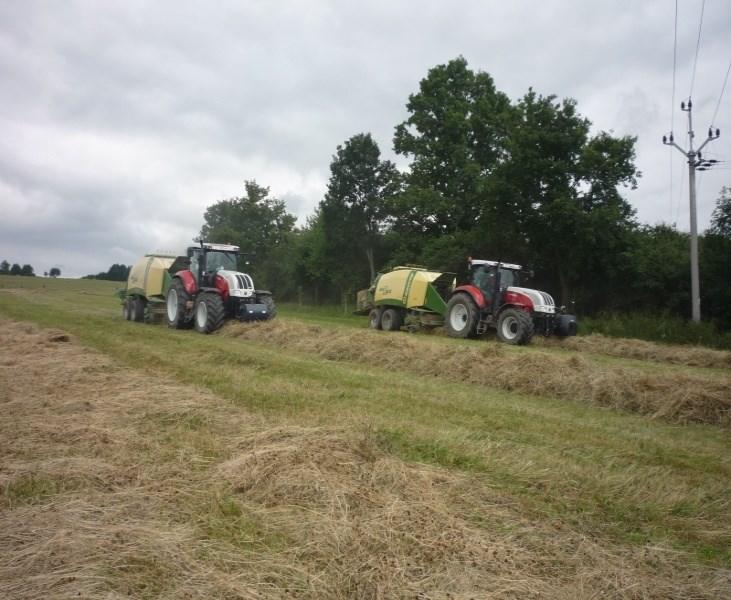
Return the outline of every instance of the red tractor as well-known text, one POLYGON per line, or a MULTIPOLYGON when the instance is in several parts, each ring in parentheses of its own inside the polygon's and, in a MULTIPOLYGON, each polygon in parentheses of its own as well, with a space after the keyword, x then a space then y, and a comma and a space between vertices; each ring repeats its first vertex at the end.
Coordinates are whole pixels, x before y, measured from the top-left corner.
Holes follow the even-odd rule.
POLYGON ((220 327, 226 318, 237 318, 241 320, 265 320, 273 318, 276 313, 271 291, 256 290, 250 275, 237 271, 238 246, 200 242, 199 246, 188 247, 187 256, 177 258, 169 270, 172 275, 166 294, 166 311, 168 326, 178 329, 194 327, 200 333, 211 333, 220 327))
POLYGON ((535 333, 546 335, 569 336, 577 334, 577 321, 574 315, 566 314, 563 307, 557 308, 552 297, 545 292, 521 286, 521 279, 524 274, 519 265, 487 260, 468 259, 470 273, 469 282, 454 289, 446 307, 445 324, 450 336, 465 338, 480 335, 490 328, 495 328, 500 339, 509 344, 527 344, 535 333))

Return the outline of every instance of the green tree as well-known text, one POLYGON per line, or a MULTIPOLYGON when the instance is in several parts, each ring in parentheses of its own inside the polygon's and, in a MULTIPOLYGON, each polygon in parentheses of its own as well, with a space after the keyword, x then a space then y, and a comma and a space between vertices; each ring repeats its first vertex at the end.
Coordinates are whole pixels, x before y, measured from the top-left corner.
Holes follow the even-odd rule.
POLYGON ((578 296, 586 309, 594 308, 628 271, 629 234, 635 225, 633 208, 621 197, 619 187, 634 187, 639 176, 634 164, 635 137, 616 138, 605 132, 589 137, 591 123, 576 111, 576 102, 570 99, 558 101, 555 96, 541 96, 530 90, 517 104, 506 148, 508 157, 496 170, 490 182, 489 208, 484 214, 485 220, 481 226, 487 237, 496 240, 498 253, 504 255, 512 249, 519 254, 518 260, 531 262, 538 270, 551 275, 558 285, 563 303, 578 296))
POLYGON ((0 274, 9 274, 10 272, 10 264, 7 260, 3 260, 0 264, 0 274))
POLYGON ((16 263, 14 263, 11 268, 10 270, 10 274, 13 275, 21 275, 22 273, 22 269, 20 265, 16 263))
POLYGON ((721 190, 716 206, 712 214, 709 233, 726 237, 731 238, 731 187, 724 186, 721 190))
POLYGON ((279 277, 275 249, 286 242, 294 228, 296 217, 286 212, 285 202, 269 196, 269 188, 263 187, 252 181, 245 181, 245 196, 219 201, 207 208, 200 234, 201 238, 210 242, 235 244, 239 246, 242 253, 248 254, 252 266, 251 271, 256 277, 264 276, 264 283, 275 289, 279 277))
POLYGON ((460 57, 446 64, 434 67, 420 83, 419 92, 410 95, 407 105, 409 118, 395 128, 394 151, 411 159, 407 188, 394 205, 396 220, 395 229, 407 239, 407 245, 421 245, 421 250, 411 247, 420 255, 411 257, 418 260, 425 253, 440 262, 463 261, 465 257, 453 255, 471 244, 470 234, 480 216, 487 199, 489 177, 505 156, 505 146, 513 110, 507 96, 497 90, 489 74, 470 70, 465 59, 460 57))
POLYGON ((731 271, 731 187, 723 187, 720 192, 718 200, 712 216, 710 228, 700 240, 701 307, 703 315, 716 321, 722 329, 731 330, 731 283, 728 276, 731 271))
POLYGON ((61 274, 61 270, 57 267, 52 267, 49 272, 50 277, 54 277, 52 278, 59 277, 61 274))
POLYGON ((380 150, 370 133, 353 135, 342 145, 338 146, 330 166, 331 173, 325 198, 320 205, 320 217, 328 253, 337 257, 337 277, 346 288, 349 283, 365 285, 376 276, 375 253, 381 241, 388 217, 388 202, 398 192, 400 176, 394 164, 380 158, 380 150), (363 269, 359 268, 362 263, 366 264, 369 278, 361 277, 363 269))
POLYGON ((34 270, 32 266, 30 264, 26 264, 22 266, 20 274, 24 276, 35 276, 34 270))

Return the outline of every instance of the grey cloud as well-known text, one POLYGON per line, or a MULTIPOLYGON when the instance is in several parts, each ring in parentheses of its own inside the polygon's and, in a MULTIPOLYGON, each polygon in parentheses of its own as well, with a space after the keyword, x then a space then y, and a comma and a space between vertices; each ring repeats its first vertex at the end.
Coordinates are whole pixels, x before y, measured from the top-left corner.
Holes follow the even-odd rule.
MULTIPOLYGON (((270 187, 304 223, 323 194, 334 148, 354 133, 371 130, 387 157, 395 159, 391 147, 393 127, 406 117, 405 102, 430 67, 462 54, 473 68, 490 72, 498 87, 517 99, 531 86, 541 93, 577 98, 580 110, 600 129, 638 136, 638 164, 645 174, 637 191, 627 193, 643 222, 674 221, 686 228, 688 217, 680 187, 682 156, 673 159, 674 187, 670 197, 669 152, 659 141, 670 125, 673 9, 667 2, 575 2, 552 3, 518 2, 375 2, 353 3, 320 2, 122 3, 5 3, 0 6, 0 126, 3 132, 0 149, 0 259, 31 261, 40 272, 61 261, 70 275, 98 271, 152 249, 181 249, 199 229, 206 205, 241 193, 246 178, 270 187)), ((703 40, 695 85, 699 130, 704 131, 713 112, 728 61, 731 12, 726 2, 711 0, 707 4, 703 40)), ((680 3, 677 103, 687 94, 697 34, 698 3, 680 3)), ((718 188, 728 181, 726 170, 703 175, 699 200, 700 222, 707 225, 718 188)), ((711 149, 718 156, 731 160, 731 129, 711 149)), ((729 89, 716 125, 727 128, 731 93, 729 89)), ((675 132, 683 132, 680 110, 675 110, 675 132)))

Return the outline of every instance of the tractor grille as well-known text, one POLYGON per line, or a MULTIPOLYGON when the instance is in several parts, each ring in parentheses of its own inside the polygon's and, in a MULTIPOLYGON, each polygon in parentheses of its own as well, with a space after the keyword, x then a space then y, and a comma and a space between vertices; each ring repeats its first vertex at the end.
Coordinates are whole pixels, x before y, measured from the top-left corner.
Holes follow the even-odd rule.
POLYGON ((239 288, 244 290, 249 289, 253 289, 253 283, 251 279, 248 275, 242 274, 236 274, 235 277, 239 288))
POLYGON ((555 306, 555 304, 553 298, 548 294, 539 291, 538 293, 539 293, 543 300, 544 305, 551 306, 555 306))

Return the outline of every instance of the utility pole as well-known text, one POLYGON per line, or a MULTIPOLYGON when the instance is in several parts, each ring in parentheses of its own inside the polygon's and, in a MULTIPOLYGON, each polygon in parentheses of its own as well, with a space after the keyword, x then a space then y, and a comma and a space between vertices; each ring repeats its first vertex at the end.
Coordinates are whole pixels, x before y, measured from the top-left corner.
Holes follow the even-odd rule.
POLYGON ((690 234, 691 289, 692 301, 692 321, 698 324, 701 320, 700 303, 699 269, 698 248, 697 223, 696 192, 696 183, 695 176, 697 167, 705 170, 717 161, 703 161, 701 151, 710 141, 717 139, 720 135, 720 130, 716 128, 715 132, 709 127, 707 138, 696 151, 693 147, 694 135, 692 120, 692 100, 688 99, 687 105, 681 101, 681 110, 688 113, 688 133, 689 147, 687 151, 674 142, 673 132, 670 132, 669 137, 663 136, 663 144, 675 147, 688 159, 689 173, 690 234))

